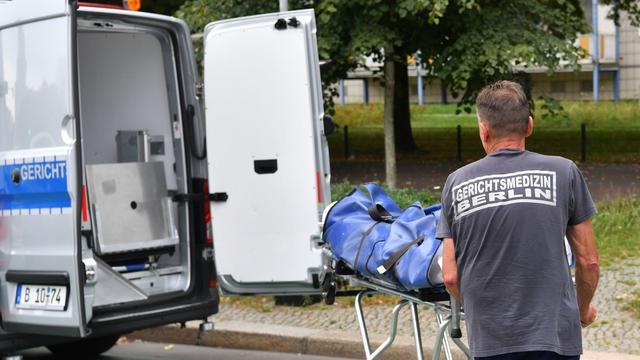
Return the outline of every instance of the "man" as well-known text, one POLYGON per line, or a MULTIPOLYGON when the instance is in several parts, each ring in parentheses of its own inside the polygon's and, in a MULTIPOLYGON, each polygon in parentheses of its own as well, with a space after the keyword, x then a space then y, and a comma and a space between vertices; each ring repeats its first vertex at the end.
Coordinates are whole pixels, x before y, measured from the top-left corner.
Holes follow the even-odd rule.
POLYGON ((536 359, 579 359, 582 352, 581 326, 587 326, 594 321, 597 312, 591 303, 599 278, 598 258, 590 219, 596 212, 591 196, 580 172, 572 161, 559 157, 542 155, 525 150, 525 140, 534 130, 527 99, 519 83, 501 81, 483 88, 476 101, 480 138, 487 156, 452 173, 444 186, 442 197, 443 209, 436 236, 444 241, 443 272, 445 283, 450 293, 463 303, 471 352, 476 359, 536 359), (576 285, 573 284, 564 246, 565 234, 576 258, 576 285))

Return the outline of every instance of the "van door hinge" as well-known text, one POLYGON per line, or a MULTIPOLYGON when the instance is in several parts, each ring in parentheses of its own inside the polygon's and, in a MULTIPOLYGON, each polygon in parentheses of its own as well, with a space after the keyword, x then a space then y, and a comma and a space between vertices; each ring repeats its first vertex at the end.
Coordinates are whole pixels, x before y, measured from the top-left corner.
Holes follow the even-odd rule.
POLYGON ((84 276, 85 282, 88 285, 93 285, 97 283, 98 279, 97 268, 98 268, 97 263, 93 258, 88 258, 82 260, 84 267, 85 272, 84 276))
POLYGON ((213 260, 214 256, 214 250, 212 247, 208 247, 203 249, 202 256, 205 261, 208 261, 213 260))
POLYGON ((283 18, 279 18, 274 25, 275 30, 285 30, 288 28, 286 27, 291 27, 295 28, 299 27, 301 23, 300 22, 296 17, 292 17, 287 20, 283 18))
POLYGON ((321 236, 322 235, 316 234, 310 236, 310 240, 313 247, 319 248, 323 247, 325 243, 321 236))
POLYGON ((204 84, 200 82, 201 83, 196 83, 195 90, 197 96, 199 97, 203 97, 204 93, 204 84))

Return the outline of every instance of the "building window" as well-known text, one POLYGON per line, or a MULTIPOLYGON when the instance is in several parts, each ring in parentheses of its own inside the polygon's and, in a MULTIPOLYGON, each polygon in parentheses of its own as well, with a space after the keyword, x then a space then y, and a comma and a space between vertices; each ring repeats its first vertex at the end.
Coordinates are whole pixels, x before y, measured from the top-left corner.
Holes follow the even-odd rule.
POLYGON ((565 91, 566 82, 564 81, 552 81, 551 84, 551 93, 559 94, 560 93, 564 93, 565 91))
POLYGON ((581 80, 580 83, 580 91, 583 92, 593 92, 593 81, 591 80, 581 80))

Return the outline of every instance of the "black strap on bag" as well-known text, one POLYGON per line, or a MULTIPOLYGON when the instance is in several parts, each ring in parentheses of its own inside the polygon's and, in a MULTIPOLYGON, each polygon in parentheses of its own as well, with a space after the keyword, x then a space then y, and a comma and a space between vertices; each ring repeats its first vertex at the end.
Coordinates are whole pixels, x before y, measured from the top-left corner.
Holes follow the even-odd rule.
POLYGON ((354 270, 358 271, 357 270, 358 262, 364 242, 366 239, 371 233, 375 227, 377 225, 381 222, 379 221, 375 221, 375 222, 371 224, 369 228, 364 232, 360 240, 359 246, 354 261, 354 266, 353 264, 354 270))
POLYGON ((378 222, 385 222, 389 223, 394 221, 395 217, 390 213, 380 204, 376 203, 377 204, 373 204, 368 210, 368 213, 372 219, 378 222))
POLYGON ((422 235, 417 238, 403 247, 394 254, 388 259, 384 263, 384 264, 378 267, 377 270, 379 274, 383 274, 392 268, 409 249, 414 245, 419 246, 424 240, 424 236, 422 235))

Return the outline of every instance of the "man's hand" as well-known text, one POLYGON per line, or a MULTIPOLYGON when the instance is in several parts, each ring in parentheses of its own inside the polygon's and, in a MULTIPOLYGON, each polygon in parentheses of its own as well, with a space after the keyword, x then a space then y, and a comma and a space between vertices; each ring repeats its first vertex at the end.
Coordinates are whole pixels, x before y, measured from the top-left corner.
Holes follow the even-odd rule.
POLYGON ((587 327, 592 324, 595 320, 597 316, 597 311, 595 307, 591 304, 590 303, 587 314, 581 314, 580 317, 582 328, 587 327))

